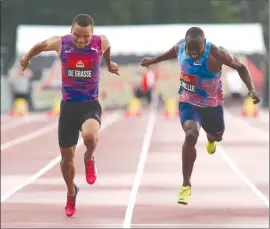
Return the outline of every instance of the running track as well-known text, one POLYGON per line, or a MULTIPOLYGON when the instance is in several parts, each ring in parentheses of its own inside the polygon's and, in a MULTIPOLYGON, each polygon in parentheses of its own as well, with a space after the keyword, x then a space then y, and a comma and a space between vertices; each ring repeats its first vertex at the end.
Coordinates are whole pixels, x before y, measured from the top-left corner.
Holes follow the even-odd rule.
POLYGON ((260 118, 246 120, 239 116, 239 112, 234 110, 234 117, 228 109, 225 114, 226 120, 226 132, 224 139, 215 155, 209 156, 205 150, 205 136, 203 130, 197 146, 198 154, 193 175, 193 193, 188 207, 176 204, 176 197, 182 181, 181 170, 181 145, 183 141, 184 135, 177 119, 165 120, 161 113, 150 112, 145 114, 140 118, 126 119, 121 111, 104 114, 103 120, 103 128, 100 134, 100 140, 95 154, 98 168, 99 176, 95 185, 91 186, 87 185, 85 181, 83 159, 84 148, 80 140, 77 150, 76 159, 76 182, 81 186, 77 201, 77 211, 73 218, 67 218, 64 214, 64 207, 66 199, 66 190, 61 174, 59 164, 60 159, 57 144, 57 118, 48 118, 43 114, 30 115, 27 119, 12 120, 2 115, 1 131, 1 228, 17 228, 21 227, 52 228, 127 227, 162 227, 189 228, 218 227, 223 228, 242 227, 269 227, 269 146, 268 113, 263 111, 260 118))

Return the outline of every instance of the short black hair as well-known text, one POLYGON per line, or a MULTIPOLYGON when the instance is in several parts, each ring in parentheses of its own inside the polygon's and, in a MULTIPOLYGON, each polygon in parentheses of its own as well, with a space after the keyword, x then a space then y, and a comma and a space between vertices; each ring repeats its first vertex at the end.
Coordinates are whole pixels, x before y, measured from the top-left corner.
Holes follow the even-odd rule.
POLYGON ((78 14, 73 20, 72 25, 76 24, 83 27, 86 27, 90 25, 94 25, 94 21, 92 17, 90 15, 86 14, 78 14))
POLYGON ((185 38, 189 37, 188 36, 192 38, 199 38, 199 37, 204 39, 205 37, 204 33, 202 29, 198 27, 192 27, 188 29, 186 33, 185 38))

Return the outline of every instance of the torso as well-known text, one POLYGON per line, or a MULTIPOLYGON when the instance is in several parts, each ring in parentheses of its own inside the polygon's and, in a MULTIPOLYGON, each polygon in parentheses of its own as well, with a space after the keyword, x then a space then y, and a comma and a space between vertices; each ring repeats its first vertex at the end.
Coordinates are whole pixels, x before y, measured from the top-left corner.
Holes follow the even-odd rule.
POLYGON ((71 39, 71 35, 67 35, 62 37, 61 36, 62 43, 62 47, 60 56, 62 68, 62 99, 65 101, 76 102, 80 102, 94 100, 98 100, 99 88, 100 70, 100 66, 102 58, 101 41, 100 36, 93 35, 91 41, 85 48, 81 49, 76 48, 71 39))
POLYGON ((205 47, 204 53, 198 60, 194 60, 187 55, 185 51, 185 41, 179 45, 178 52, 178 63, 181 69, 181 85, 179 91, 180 101, 185 102, 191 103, 198 106, 205 107, 214 107, 222 104, 224 100, 222 90, 221 72, 220 68, 217 64, 214 57, 210 55, 211 46, 211 42, 206 42, 205 47))

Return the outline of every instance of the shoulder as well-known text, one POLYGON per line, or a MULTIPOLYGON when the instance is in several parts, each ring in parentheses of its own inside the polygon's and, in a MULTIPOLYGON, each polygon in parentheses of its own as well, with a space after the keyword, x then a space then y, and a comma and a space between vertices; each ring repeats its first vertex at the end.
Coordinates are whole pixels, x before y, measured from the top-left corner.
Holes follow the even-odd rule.
POLYGON ((102 34, 103 35, 98 35, 98 36, 102 43, 103 42, 108 42, 108 37, 106 35, 102 34))
POLYGON ((184 46, 185 44, 185 39, 182 39, 180 40, 176 43, 174 47, 176 52, 178 52, 180 47, 184 46))
POLYGON ((105 35, 99 35, 102 48, 103 52, 104 52, 110 47, 110 43, 107 36, 105 35))
POLYGON ((178 47, 185 44, 185 39, 182 39, 178 41, 175 45, 175 47, 178 47))
POLYGON ((45 43, 44 42, 47 44, 54 44, 62 42, 61 41, 61 36, 52 36, 50 37, 45 40, 41 41, 41 43, 45 43))
POLYGON ((102 35, 98 35, 94 34, 92 36, 91 43, 93 43, 93 42, 98 45, 101 45, 102 43, 102 35))
POLYGON ((233 55, 225 48, 221 46, 216 46, 218 45, 211 44, 211 54, 218 59, 225 59, 223 58, 229 59, 233 59, 233 55))
POLYGON ((221 46, 218 46, 212 43, 210 43, 210 46, 211 54, 216 55, 224 54, 228 53, 228 50, 221 46))
POLYGON ((58 41, 59 44, 61 48, 59 48, 59 50, 58 54, 61 55, 62 55, 64 50, 66 49, 70 49, 70 48, 72 45, 72 37, 69 33, 68 35, 59 36, 58 41))
POLYGON ((58 39, 62 42, 68 42, 72 41, 72 36, 69 34, 61 36, 60 35, 58 39))
POLYGON ((71 39, 72 35, 70 34, 65 34, 67 35, 59 36, 60 39, 71 39))

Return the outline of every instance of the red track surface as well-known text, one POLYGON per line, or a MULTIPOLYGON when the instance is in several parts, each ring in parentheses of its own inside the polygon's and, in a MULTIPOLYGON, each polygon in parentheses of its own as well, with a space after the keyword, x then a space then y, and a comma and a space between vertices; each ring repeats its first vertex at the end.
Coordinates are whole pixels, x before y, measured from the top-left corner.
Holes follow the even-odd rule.
MULTIPOLYGON (((193 186, 192 195, 188 207, 176 204, 176 197, 182 182, 181 167, 181 146, 185 136, 177 119, 166 120, 160 113, 151 115, 145 114, 139 118, 125 118, 121 112, 119 116, 108 112, 103 119, 103 124, 106 128, 100 132, 100 140, 95 154, 99 173, 98 179, 95 185, 90 186, 85 182, 83 161, 84 145, 78 146, 76 157, 76 183, 80 186, 80 190, 77 201, 77 211, 73 218, 67 218, 64 213, 64 208, 66 197, 66 191, 59 167, 59 155, 57 143, 57 125, 41 135, 20 143, 12 144, 1 152, 1 174, 2 178, 1 193, 1 228, 12 227, 61 228, 90 227, 129 227, 131 222, 131 227, 232 227, 269 227, 269 174, 269 153, 268 126, 261 123, 268 123, 268 113, 255 120, 243 120, 239 115, 233 116, 226 112, 226 131, 224 139, 215 155, 210 156, 206 153, 204 132, 202 131, 197 147, 198 155, 193 176, 193 186), (51 162, 52 168, 46 167, 45 173, 35 174, 51 162), (149 120, 154 122, 154 128, 152 133, 149 124, 149 120), (3 197, 8 194, 13 194, 3 201, 3 197), (108 120, 114 122, 108 124, 108 120)), ((29 122, 19 122, 18 127, 7 124, 15 121, 2 116, 1 126, 1 148, 10 141, 25 136, 53 123, 57 123, 57 118, 48 118, 34 119, 29 122)))

